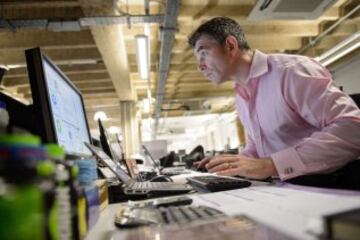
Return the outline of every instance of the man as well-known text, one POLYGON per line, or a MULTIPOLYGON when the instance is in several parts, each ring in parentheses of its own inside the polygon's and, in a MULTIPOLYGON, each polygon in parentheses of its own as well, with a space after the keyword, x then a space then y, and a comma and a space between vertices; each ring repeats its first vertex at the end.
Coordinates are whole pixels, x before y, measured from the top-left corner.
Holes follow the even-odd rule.
POLYGON ((232 176, 238 175, 255 179, 263 179, 273 176, 279 176, 282 181, 309 174, 333 172, 360 156, 360 111, 352 100, 335 86, 328 70, 312 59, 303 56, 279 54, 265 54, 257 50, 251 49, 239 24, 230 18, 219 17, 210 20, 200 26, 189 38, 189 43, 192 47, 198 63, 199 70, 212 82, 217 86, 227 81, 233 81, 236 96, 238 115, 246 130, 247 134, 246 148, 238 155, 221 155, 205 159, 196 163, 198 167, 206 167, 209 172, 232 176))

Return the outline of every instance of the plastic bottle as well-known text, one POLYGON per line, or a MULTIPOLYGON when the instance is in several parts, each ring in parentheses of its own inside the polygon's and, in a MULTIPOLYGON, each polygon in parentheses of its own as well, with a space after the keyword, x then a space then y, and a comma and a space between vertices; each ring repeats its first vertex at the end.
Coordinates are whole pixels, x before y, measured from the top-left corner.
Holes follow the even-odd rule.
POLYGON ((34 136, 6 135, 0 135, 0 202, 0 239, 4 240, 9 239, 38 239, 40 240, 45 239, 45 220, 43 212, 43 193, 38 184, 39 183, 38 166, 40 162, 46 160, 46 151, 40 145, 40 139, 34 136))

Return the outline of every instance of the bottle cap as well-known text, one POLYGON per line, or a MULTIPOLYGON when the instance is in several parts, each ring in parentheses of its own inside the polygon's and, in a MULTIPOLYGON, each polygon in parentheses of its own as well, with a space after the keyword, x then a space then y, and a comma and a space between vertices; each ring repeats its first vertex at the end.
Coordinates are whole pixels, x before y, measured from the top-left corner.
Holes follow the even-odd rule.
POLYGON ((48 155, 50 158, 59 159, 64 159, 65 155, 65 152, 63 148, 56 144, 47 144, 46 147, 47 153, 48 151, 48 155))
POLYGON ((39 162, 37 166, 37 172, 39 176, 46 177, 50 176, 55 173, 55 168, 54 164, 48 161, 42 161, 44 162, 39 162))
POLYGON ((39 137, 34 135, 29 135, 11 134, 7 134, 3 135, 0 135, 0 145, 21 145, 32 146, 36 146, 40 145, 41 142, 39 137))

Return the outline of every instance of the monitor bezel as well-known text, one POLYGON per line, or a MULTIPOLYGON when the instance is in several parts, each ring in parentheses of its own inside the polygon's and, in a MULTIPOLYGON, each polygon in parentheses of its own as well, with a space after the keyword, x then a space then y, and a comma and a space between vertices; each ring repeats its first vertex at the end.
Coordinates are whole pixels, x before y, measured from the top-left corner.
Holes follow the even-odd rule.
MULTIPOLYGON (((36 121, 40 124, 36 124, 38 132, 44 143, 58 143, 58 137, 56 132, 55 123, 50 101, 50 97, 45 73, 44 62, 46 61, 53 70, 58 74, 70 88, 74 90, 76 94, 80 97, 82 109, 84 117, 88 139, 90 144, 92 143, 84 101, 81 92, 46 54, 39 48, 33 48, 25 51, 27 65, 29 78, 33 101, 33 107, 36 121)), ((89 154, 76 152, 70 152, 65 150, 67 157, 86 157, 91 156, 90 151, 89 154)))

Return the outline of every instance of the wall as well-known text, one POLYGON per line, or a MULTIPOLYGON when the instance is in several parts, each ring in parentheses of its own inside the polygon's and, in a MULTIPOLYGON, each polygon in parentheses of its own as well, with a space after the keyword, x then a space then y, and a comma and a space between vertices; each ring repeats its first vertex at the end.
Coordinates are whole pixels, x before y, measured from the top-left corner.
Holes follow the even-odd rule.
POLYGON ((232 113, 233 114, 220 114, 203 126, 197 131, 192 132, 188 132, 184 134, 187 138, 182 139, 179 137, 177 141, 172 141, 172 143, 168 145, 169 150, 176 151, 180 149, 186 149, 187 154, 194 148, 198 145, 202 145, 205 150, 215 150, 219 151, 224 150, 227 144, 230 148, 236 148, 239 144, 235 120, 236 115, 232 113))
POLYGON ((358 55, 351 60, 347 62, 342 64, 331 70, 331 71, 336 82, 338 86, 343 86, 343 89, 347 94, 360 93, 360 55, 358 55))

